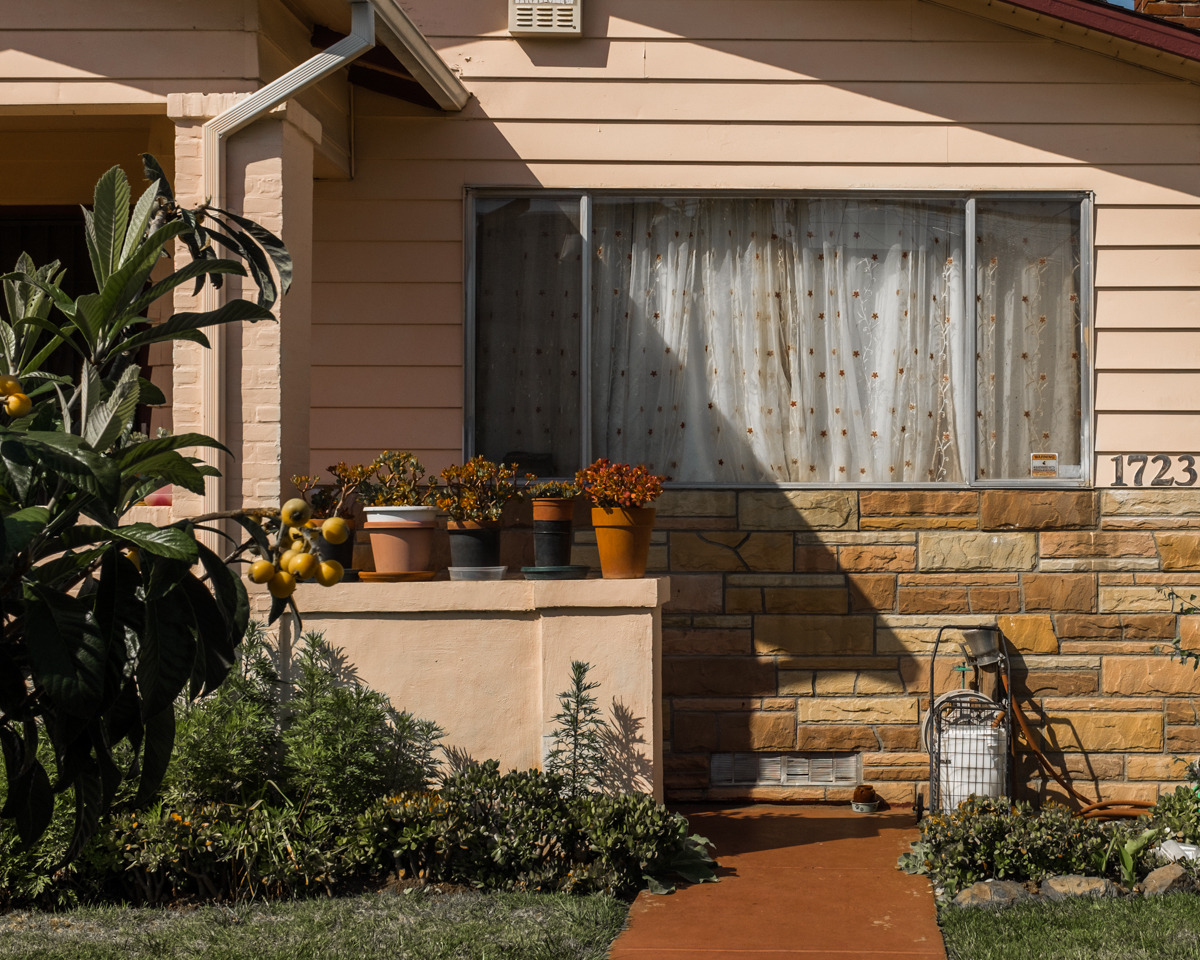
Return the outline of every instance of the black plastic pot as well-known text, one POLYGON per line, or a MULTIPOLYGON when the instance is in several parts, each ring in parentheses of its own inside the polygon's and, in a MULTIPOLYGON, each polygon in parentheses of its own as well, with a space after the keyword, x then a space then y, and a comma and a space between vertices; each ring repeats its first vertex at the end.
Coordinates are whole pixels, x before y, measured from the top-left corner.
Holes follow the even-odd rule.
POLYGON ((533 524, 534 554, 535 567, 565 567, 570 565, 573 531, 573 523, 568 520, 535 520, 533 524))
POLYGON ((449 523, 448 528, 451 562, 452 567, 495 567, 500 565, 500 525, 455 524, 449 523))
POLYGON ((319 535, 316 539, 317 553, 322 561, 332 560, 338 562, 347 570, 353 568, 355 537, 356 532, 355 527, 351 526, 349 536, 342 544, 332 544, 319 535))

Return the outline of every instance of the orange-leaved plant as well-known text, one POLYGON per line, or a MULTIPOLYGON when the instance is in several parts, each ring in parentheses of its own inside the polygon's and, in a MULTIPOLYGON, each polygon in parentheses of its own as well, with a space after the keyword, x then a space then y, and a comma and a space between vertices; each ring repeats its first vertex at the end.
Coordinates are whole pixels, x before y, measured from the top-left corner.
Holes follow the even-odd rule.
POLYGON ((604 457, 576 473, 576 483, 591 502, 597 507, 612 508, 644 507, 661 496, 664 477, 650 473, 646 466, 611 462, 604 457))
POLYGON ((437 493, 436 505, 453 521, 460 522, 478 522, 499 520, 505 503, 516 495, 516 465, 497 464, 479 455, 461 465, 450 465, 441 472, 442 486, 437 493))

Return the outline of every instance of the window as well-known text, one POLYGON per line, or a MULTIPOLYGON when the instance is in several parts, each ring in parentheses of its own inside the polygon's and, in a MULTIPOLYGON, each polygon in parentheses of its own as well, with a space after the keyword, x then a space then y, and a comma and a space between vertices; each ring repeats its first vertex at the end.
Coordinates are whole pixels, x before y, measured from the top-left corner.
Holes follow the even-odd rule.
POLYGON ((474 201, 473 394, 475 451, 548 475, 566 475, 595 456, 646 464, 682 483, 757 484, 957 484, 1086 479, 1084 213, 1084 197, 796 197, 543 195, 479 196, 474 201))

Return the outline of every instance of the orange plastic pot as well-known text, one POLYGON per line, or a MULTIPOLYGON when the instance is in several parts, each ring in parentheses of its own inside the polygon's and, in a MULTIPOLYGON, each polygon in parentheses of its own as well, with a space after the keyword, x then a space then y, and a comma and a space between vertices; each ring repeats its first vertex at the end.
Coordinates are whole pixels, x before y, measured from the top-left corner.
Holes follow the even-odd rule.
POLYGON ((644 576, 647 563, 650 543, 656 511, 654 507, 622 508, 592 507, 592 521, 596 536, 602 575, 605 579, 636 579, 644 576))

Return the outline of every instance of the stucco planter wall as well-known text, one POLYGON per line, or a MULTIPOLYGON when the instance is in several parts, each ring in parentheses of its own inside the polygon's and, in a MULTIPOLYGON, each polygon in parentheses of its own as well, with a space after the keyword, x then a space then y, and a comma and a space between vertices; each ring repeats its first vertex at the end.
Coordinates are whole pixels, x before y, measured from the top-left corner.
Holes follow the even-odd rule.
POLYGON ((303 584, 295 594, 307 630, 324 631, 328 640, 341 648, 364 682, 388 695, 396 707, 437 722, 446 732, 444 744, 464 750, 476 759, 497 758, 504 769, 540 766, 559 706, 557 694, 568 687, 572 660, 583 660, 593 666, 588 678, 601 684, 596 694, 606 718, 619 720, 611 747, 617 759, 613 789, 645 791, 663 799, 661 703, 661 607, 671 596, 668 578, 619 581, 529 581, 350 584, 329 590, 303 584))

